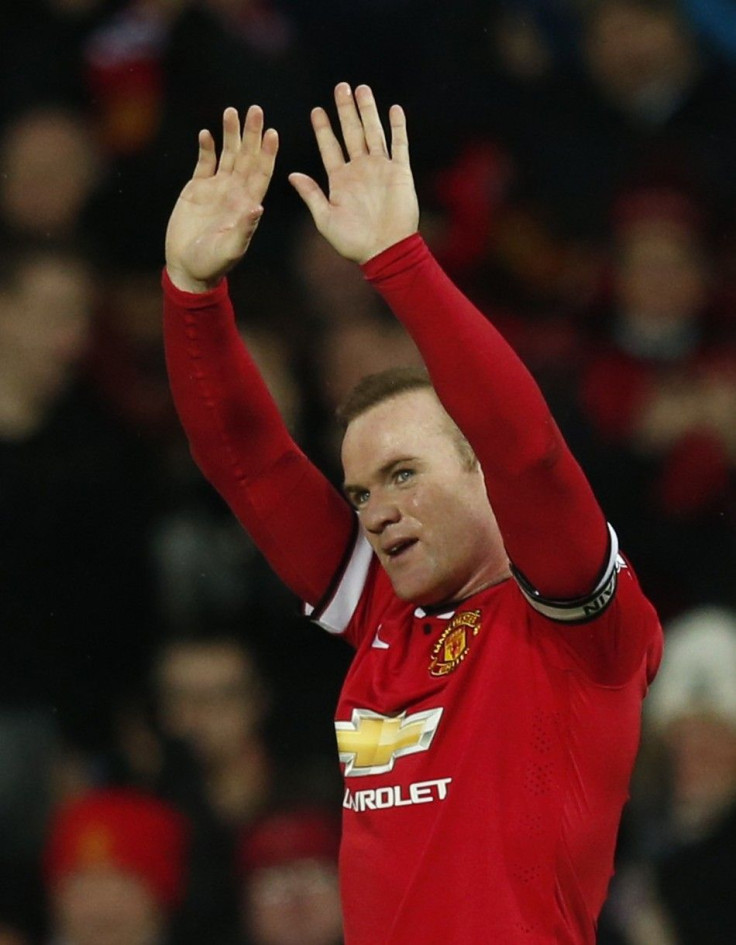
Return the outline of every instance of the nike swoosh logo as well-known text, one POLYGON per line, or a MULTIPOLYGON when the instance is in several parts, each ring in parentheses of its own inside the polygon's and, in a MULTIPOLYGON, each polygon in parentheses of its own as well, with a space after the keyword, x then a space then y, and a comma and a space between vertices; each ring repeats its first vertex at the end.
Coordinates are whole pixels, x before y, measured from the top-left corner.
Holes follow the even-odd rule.
POLYGON ((376 631, 372 644, 371 643, 372 648, 385 649, 389 649, 389 644, 380 639, 379 635, 380 633, 381 627, 380 625, 376 631))

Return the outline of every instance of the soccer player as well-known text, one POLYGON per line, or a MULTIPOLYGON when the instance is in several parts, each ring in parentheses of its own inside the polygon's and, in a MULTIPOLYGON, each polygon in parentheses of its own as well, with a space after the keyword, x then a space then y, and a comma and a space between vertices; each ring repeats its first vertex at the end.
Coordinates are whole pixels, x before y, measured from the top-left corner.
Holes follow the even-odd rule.
POLYGON ((403 110, 392 105, 388 144, 371 90, 342 83, 334 90, 342 143, 323 108, 313 110, 312 125, 329 184, 328 194, 303 173, 289 176, 322 234, 342 256, 355 261, 414 338, 432 381, 410 371, 374 376, 360 384, 343 409, 344 496, 339 494, 294 444, 237 333, 224 275, 244 254, 259 220, 279 141, 256 105, 249 108, 242 133, 236 110, 225 110, 219 160, 210 133, 200 132, 198 163, 170 218, 164 279, 166 344, 172 389, 194 456, 287 585, 304 600, 310 616, 354 645, 355 655, 336 708, 337 745, 345 776, 341 878, 346 945, 590 945, 611 873, 616 833, 638 743, 641 701, 662 655, 660 625, 532 378, 495 329, 446 277, 417 233, 418 213, 403 110))

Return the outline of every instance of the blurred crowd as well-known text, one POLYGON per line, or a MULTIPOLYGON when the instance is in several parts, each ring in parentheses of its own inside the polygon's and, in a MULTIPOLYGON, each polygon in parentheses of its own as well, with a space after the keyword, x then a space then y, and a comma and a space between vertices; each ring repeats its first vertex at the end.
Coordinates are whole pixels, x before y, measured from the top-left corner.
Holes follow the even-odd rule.
POLYGON ((736 937, 736 551, 736 10, 729 0, 121 0, 26 0, 0 9, 0 544, 0 945, 340 945, 336 874, 341 792, 330 716, 350 652, 309 625, 193 464, 169 399, 161 339, 159 286, 166 218, 194 165, 198 129, 218 131, 223 107, 260 103, 282 138, 277 175, 256 240, 230 284, 243 332, 294 434, 312 458, 338 481, 333 408, 362 374, 419 357, 354 267, 335 255, 317 234, 285 180, 291 169, 320 175, 308 117, 313 104, 329 105, 336 81, 370 82, 384 107, 397 100, 406 106, 425 237, 450 274, 506 335, 534 373, 666 626, 668 656, 647 704, 641 757, 621 831, 616 874, 600 929, 600 945, 733 945, 736 937))

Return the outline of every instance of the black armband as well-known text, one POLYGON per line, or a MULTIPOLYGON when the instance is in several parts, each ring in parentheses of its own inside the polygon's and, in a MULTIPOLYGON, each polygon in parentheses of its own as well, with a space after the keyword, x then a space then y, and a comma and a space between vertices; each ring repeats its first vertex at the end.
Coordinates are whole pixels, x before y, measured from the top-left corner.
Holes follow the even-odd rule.
POLYGON ((607 558, 602 572, 590 594, 571 600, 557 600, 543 597, 521 572, 512 564, 511 569, 514 577, 527 601, 536 611, 554 621, 565 623, 583 623, 594 619, 602 614, 614 599, 617 583, 618 571, 625 564, 619 552, 617 535, 609 523, 609 544, 607 558))

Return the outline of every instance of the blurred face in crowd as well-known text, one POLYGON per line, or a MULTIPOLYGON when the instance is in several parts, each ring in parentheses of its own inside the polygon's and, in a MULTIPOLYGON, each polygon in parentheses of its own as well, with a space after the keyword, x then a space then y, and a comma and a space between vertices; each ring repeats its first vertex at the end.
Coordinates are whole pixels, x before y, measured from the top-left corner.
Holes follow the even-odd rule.
POLYGON ((708 292, 708 273, 704 257, 696 240, 688 231, 665 220, 654 220, 631 227, 620 237, 618 263, 615 273, 615 289, 619 306, 628 313, 665 322, 679 322, 697 317, 705 304, 708 292))
POLYGON ((245 881, 243 893, 243 917, 250 942, 254 945, 337 945, 341 942, 342 922, 336 866, 328 861, 308 859, 255 870, 245 881))
POLYGON ((95 868, 72 873, 62 879, 54 891, 52 903, 54 928, 57 937, 67 945, 155 945, 162 940, 163 917, 152 893, 141 880, 130 874, 111 869, 95 868))
POLYGON ((87 343, 93 303, 93 289, 90 275, 83 265, 64 258, 40 255, 26 261, 14 286, 6 288, 0 295, 0 340, 11 369, 21 372, 25 385, 33 384, 41 397, 52 395, 65 386, 87 343))
POLYGON ((10 126, 0 146, 0 162, 4 173, 0 179, 0 202, 4 216, 11 227, 27 234, 61 237, 75 231, 80 214, 98 178, 98 157, 89 128, 78 117, 59 110, 48 109, 31 112, 23 116, 10 126))
POLYGON ((673 721, 668 728, 666 738, 671 764, 675 801, 683 804, 712 805, 719 808, 723 802, 730 800, 736 802, 736 727, 733 723, 709 713, 691 713, 673 721))
POLYGON ((489 504, 480 467, 461 448, 459 434, 431 389, 405 391, 368 409, 349 423, 343 440, 342 455, 346 494, 358 513, 363 531, 391 580, 398 597, 423 605, 463 599, 506 574, 507 563, 499 531, 489 504))
POLYGON ((164 654, 159 668, 158 685, 160 720, 166 734, 186 741, 203 764, 225 763, 239 755, 243 747, 257 732, 263 713, 263 699, 261 685, 247 654, 234 643, 176 644, 164 654))
POLYGON ((593 5, 586 40, 586 46, 590 71, 603 89, 610 97, 625 104, 635 103, 637 96, 657 86, 675 83, 689 70, 692 58, 690 45, 675 13, 671 10, 654 6, 648 9, 642 4, 625 0, 606 0, 599 5, 593 5))

